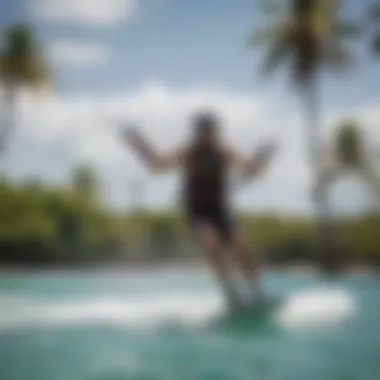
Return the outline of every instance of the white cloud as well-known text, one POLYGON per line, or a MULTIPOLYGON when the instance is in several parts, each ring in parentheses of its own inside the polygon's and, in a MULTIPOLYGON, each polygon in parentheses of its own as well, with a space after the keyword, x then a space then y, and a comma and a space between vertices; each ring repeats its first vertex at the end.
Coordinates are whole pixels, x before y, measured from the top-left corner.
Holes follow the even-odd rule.
MULTIPOLYGON (((9 162, 13 162, 13 171, 25 175, 26 169, 31 173, 43 173, 44 177, 65 180, 69 167, 75 160, 87 160, 97 167, 105 183, 105 197, 118 206, 128 203, 127 185, 131 178, 142 177, 147 184, 145 198, 150 206, 155 207, 175 204, 179 192, 175 175, 166 175, 159 177, 149 175, 131 152, 124 147, 118 133, 120 129, 119 123, 135 122, 153 140, 160 150, 165 151, 182 142, 188 134, 190 117, 197 109, 216 109, 224 122, 226 137, 229 143, 247 153, 251 153, 255 146, 271 135, 279 138, 281 147, 279 154, 270 169, 259 181, 236 193, 235 202, 241 207, 259 209, 274 209, 301 212, 308 212, 311 206, 309 197, 310 183, 310 173, 304 151, 303 127, 294 118, 293 114, 279 115, 274 104, 255 93, 233 93, 220 89, 205 88, 178 90, 156 83, 151 83, 132 93, 124 93, 112 96, 73 96, 65 99, 55 95, 38 102, 25 98, 22 102, 22 118, 18 132, 19 137, 14 141, 14 151, 9 162), (55 157, 51 152, 59 152, 55 157)), ((357 192, 342 191, 337 195, 346 199, 342 207, 349 208, 350 198, 356 204, 357 192)), ((375 112, 375 108, 366 111, 365 115, 375 112)), ((359 109, 357 113, 365 120, 359 109)))
POLYGON ((132 16, 136 8, 137 0, 31 0, 31 12, 37 17, 53 21, 80 23, 91 25, 104 26, 110 26, 124 21, 132 16))
POLYGON ((51 44, 48 50, 48 55, 53 64, 77 67, 84 67, 101 65, 107 63, 110 57, 109 50, 104 46, 99 44, 65 40, 60 40, 51 44))

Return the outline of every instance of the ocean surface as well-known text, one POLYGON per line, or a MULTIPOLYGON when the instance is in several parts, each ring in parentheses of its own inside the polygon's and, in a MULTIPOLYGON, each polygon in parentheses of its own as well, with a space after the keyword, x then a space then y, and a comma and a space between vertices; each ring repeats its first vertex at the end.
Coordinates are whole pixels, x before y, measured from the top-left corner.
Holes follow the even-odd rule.
POLYGON ((310 274, 263 273, 262 282, 267 294, 280 297, 281 301, 277 308, 263 313, 241 313, 229 314, 211 276, 206 271, 194 270, 167 269, 156 271, 94 272, 9 273, 0 275, 0 380, 240 380, 257 379, 280 380, 380 380, 380 280, 365 274, 350 275, 331 282, 310 274))

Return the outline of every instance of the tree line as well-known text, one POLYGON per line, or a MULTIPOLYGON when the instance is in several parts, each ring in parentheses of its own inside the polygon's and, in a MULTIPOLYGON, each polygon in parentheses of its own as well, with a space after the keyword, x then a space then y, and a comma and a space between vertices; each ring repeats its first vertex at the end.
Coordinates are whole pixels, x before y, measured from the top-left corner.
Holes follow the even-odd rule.
MULTIPOLYGON (((0 186, 0 262, 9 264, 36 265, 86 265, 100 263, 128 263, 144 261, 155 262, 168 260, 197 259, 200 254, 193 244, 186 223, 181 213, 175 210, 162 212, 155 212, 142 210, 121 212, 110 209, 100 202, 97 195, 97 182, 90 168, 85 166, 77 166, 67 187, 53 187, 33 181, 18 183, 3 181, 0 186)), ((307 263, 317 263, 319 259, 312 248, 315 240, 314 220, 300 216, 250 213, 246 212, 239 215, 242 227, 249 238, 252 253, 259 254, 263 260, 272 264, 307 263)), ((380 256, 380 240, 377 235, 380 230, 380 212, 338 220, 338 234, 340 259, 342 263, 355 263, 376 264, 380 256)))

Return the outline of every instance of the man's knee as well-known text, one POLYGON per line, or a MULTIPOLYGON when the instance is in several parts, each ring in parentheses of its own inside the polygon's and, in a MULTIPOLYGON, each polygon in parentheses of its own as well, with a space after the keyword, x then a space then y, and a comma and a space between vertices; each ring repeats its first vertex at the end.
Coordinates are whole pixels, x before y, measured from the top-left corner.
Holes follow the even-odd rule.
POLYGON ((208 226, 201 226, 198 231, 202 248, 210 255, 218 255, 221 249, 221 243, 217 233, 212 227, 208 226))
POLYGON ((232 248, 237 251, 245 251, 249 250, 249 246, 246 239, 244 237, 240 232, 233 234, 231 241, 232 245, 232 248))

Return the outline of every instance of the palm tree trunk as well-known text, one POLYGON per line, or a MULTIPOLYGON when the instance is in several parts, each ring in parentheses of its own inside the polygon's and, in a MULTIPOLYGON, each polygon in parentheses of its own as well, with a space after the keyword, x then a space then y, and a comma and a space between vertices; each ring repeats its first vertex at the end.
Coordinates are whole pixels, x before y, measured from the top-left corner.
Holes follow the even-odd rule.
POLYGON ((302 93, 305 103, 307 131, 306 129, 307 146, 309 157, 309 164, 313 174, 313 178, 312 185, 314 186, 312 199, 314 203, 316 219, 315 259, 321 266, 322 270, 330 272, 337 268, 337 253, 335 244, 332 215, 328 197, 328 192, 323 180, 323 161, 321 156, 322 150, 318 105, 317 80, 316 76, 311 76, 308 81, 303 84, 302 93))
POLYGON ((14 125, 15 119, 15 109, 16 87, 12 80, 4 83, 4 95, 2 107, 0 114, 1 119, 0 134, 0 157, 4 155, 7 148, 14 125))
POLYGON ((374 193, 376 198, 376 202, 380 202, 380 176, 372 166, 370 163, 365 163, 361 169, 361 173, 363 177, 363 178, 369 185, 372 189, 374 193))

